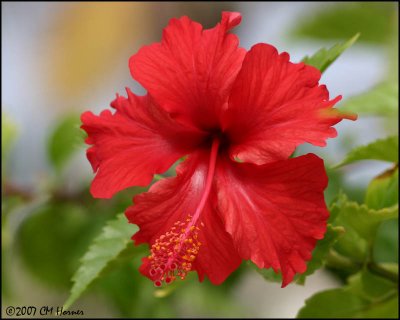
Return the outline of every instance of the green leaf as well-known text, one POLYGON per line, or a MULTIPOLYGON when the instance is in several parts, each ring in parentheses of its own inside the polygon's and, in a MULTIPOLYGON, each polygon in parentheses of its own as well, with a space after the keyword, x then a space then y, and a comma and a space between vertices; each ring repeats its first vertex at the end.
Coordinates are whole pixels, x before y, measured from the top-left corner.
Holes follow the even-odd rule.
POLYGON ((341 105, 340 110, 346 112, 353 112, 362 115, 370 115, 379 116, 396 117, 397 119, 399 105, 398 100, 398 81, 386 81, 377 85, 365 93, 352 97, 347 100, 341 105))
POLYGON ((391 292, 395 295, 397 288, 397 283, 393 282, 388 279, 378 275, 374 274, 367 270, 363 270, 361 273, 361 280, 363 292, 365 295, 373 301, 375 300, 379 300, 382 296, 386 295, 391 292))
POLYGON ((390 207, 398 203, 398 169, 396 164, 396 167, 392 169, 387 170, 382 174, 373 179, 370 183, 367 189, 365 198, 365 202, 368 207, 374 209, 381 209, 386 207, 390 207))
POLYGON ((369 208, 364 204, 361 205, 355 202, 348 201, 344 201, 341 206, 339 215, 337 219, 336 218, 336 223, 344 223, 366 240, 370 240, 374 237, 379 226, 381 222, 398 217, 398 207, 397 205, 387 208, 376 210, 369 208))
POLYGON ((257 272, 263 276, 265 280, 272 282, 282 283, 282 277, 281 272, 275 273, 275 272, 272 268, 264 269, 266 268, 261 269, 257 267, 254 263, 250 262, 249 263, 257 272))
POLYGON ((378 229, 376 238, 374 242, 373 253, 373 260, 379 263, 386 262, 391 262, 398 263, 399 241, 399 230, 398 219, 393 219, 383 222, 378 229))
POLYGON ((334 289, 321 292, 314 295, 305 301, 305 306, 301 308, 296 318, 330 318, 335 317, 340 318, 353 317, 357 315, 360 311, 366 307, 367 301, 356 295, 341 288, 339 289, 334 289))
POLYGON ((357 32, 362 34, 360 41, 362 41, 382 44, 386 42, 388 38, 397 26, 392 24, 393 19, 399 14, 394 3, 360 3, 353 2, 351 3, 339 3, 320 6, 318 11, 311 10, 309 15, 303 16, 295 25, 293 32, 293 36, 310 38, 336 40, 347 39, 357 32))
POLYGON ((319 240, 316 246, 313 251, 311 260, 307 262, 307 269, 305 273, 299 275, 297 282, 299 284, 304 284, 306 276, 313 274, 316 270, 322 267, 325 259, 328 253, 331 248, 336 242, 345 232, 344 228, 340 226, 333 226, 328 224, 326 233, 323 239, 319 240))
POLYGON ((367 242, 356 232, 348 225, 348 223, 341 218, 340 215, 343 209, 346 205, 348 200, 346 196, 341 192, 340 192, 330 207, 330 216, 329 220, 333 225, 338 226, 342 226, 345 230, 345 232, 338 242, 336 242, 334 247, 340 255, 348 256, 357 261, 364 261, 366 257, 367 253, 367 242))
POLYGON ((396 163, 398 162, 398 136, 392 136, 384 139, 380 139, 373 142, 367 145, 358 147, 352 150, 346 157, 342 162, 334 166, 336 168, 358 161, 365 160, 378 160, 391 162, 396 163))
POLYGON ((379 266, 383 269, 392 274, 393 276, 389 277, 392 278, 397 278, 398 280, 399 266, 397 262, 395 263, 379 263, 379 266))
POLYGON ((337 44, 328 49, 324 48, 320 49, 320 50, 310 57, 307 56, 301 61, 307 64, 313 66, 318 69, 323 73, 343 52, 354 44, 357 40, 360 34, 358 33, 345 43, 337 44))
POLYGON ((398 301, 399 299, 398 294, 394 294, 388 299, 374 303, 371 304, 360 313, 360 317, 380 319, 385 318, 389 318, 398 319, 399 315, 398 312, 399 306, 398 301))
POLYGON ((82 145, 84 135, 83 131, 79 129, 80 124, 80 120, 79 116, 75 115, 70 115, 61 120, 56 126, 54 130, 49 138, 47 152, 48 150, 48 156, 56 170, 60 171, 67 162, 78 148, 78 147, 82 145))
POLYGON ((398 318, 398 295, 394 293, 383 297, 379 300, 371 301, 353 292, 349 287, 329 290, 317 293, 305 301, 305 306, 301 308, 296 318, 387 318, 398 318))
POLYGON ((343 290, 353 294, 364 301, 364 307, 355 314, 354 317, 365 318, 398 318, 398 292, 397 283, 373 273, 366 269, 365 269, 349 277, 347 286, 343 288, 343 290))
POLYGON ((365 204, 361 205, 355 202, 349 201, 344 194, 340 194, 335 203, 332 204, 331 209, 331 213, 335 211, 336 218, 333 223, 335 226, 344 226, 345 232, 334 245, 335 250, 340 254, 359 262, 364 262, 368 256, 369 251, 369 247, 376 235, 377 230, 381 223, 387 220, 396 218, 398 215, 398 206, 376 210, 368 208, 365 204))
POLYGON ((74 275, 72 279, 74 283, 69 297, 64 306, 65 309, 69 308, 79 297, 92 282, 99 276, 101 272, 123 252, 129 245, 133 245, 130 237, 136 232, 137 227, 128 223, 124 214, 119 214, 115 219, 108 222, 101 233, 93 242, 84 256, 81 261, 81 265, 74 275))

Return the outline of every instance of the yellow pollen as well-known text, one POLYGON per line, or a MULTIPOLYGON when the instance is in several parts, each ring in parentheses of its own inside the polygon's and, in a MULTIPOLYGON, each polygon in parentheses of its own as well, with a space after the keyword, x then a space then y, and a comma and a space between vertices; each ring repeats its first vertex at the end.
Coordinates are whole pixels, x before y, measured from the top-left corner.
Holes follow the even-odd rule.
POLYGON ((200 228, 192 224, 191 216, 188 217, 185 224, 180 221, 175 222, 173 227, 167 232, 159 237, 151 247, 151 253, 149 257, 150 263, 150 268, 149 273, 156 286, 160 286, 163 282, 167 284, 171 283, 177 278, 185 279, 187 273, 192 270, 192 263, 196 258, 200 248, 201 243, 197 239, 200 228), (175 225, 180 227, 180 233, 174 232, 176 229, 175 225))

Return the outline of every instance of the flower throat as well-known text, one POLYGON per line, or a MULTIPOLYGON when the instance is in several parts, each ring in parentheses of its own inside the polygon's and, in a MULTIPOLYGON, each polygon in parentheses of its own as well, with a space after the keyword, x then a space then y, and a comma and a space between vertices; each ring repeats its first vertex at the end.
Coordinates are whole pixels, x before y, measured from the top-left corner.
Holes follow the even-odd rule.
POLYGON ((204 227, 203 223, 198 221, 204 208, 210 192, 214 175, 220 140, 215 137, 212 143, 208 171, 205 186, 199 203, 193 215, 189 214, 185 221, 177 221, 169 231, 159 237, 151 247, 150 251, 151 253, 149 257, 150 263, 150 269, 149 273, 156 287, 160 287, 163 283, 170 284, 178 277, 184 280, 188 272, 192 270, 192 265, 195 260, 202 244, 197 237, 201 227, 204 227))

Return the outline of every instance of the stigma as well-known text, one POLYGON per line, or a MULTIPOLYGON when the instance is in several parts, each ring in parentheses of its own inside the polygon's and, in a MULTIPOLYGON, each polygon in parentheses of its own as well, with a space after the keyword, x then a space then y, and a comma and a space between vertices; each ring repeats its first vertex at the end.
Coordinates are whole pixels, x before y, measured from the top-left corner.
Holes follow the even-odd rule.
POLYGON ((150 261, 150 267, 149 274, 153 281, 155 286, 159 288, 163 284, 170 284, 179 277, 183 281, 186 277, 188 272, 192 271, 192 266, 198 254, 201 244, 198 238, 199 227, 195 225, 197 218, 195 221, 190 214, 185 222, 177 221, 169 231, 159 237, 151 247, 149 259, 150 261))

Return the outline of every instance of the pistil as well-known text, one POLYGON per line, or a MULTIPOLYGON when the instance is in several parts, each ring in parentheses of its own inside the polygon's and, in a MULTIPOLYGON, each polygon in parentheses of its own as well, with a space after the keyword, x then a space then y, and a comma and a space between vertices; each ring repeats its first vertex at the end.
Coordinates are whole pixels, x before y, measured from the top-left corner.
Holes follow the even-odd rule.
POLYGON ((164 283, 169 284, 178 277, 183 280, 192 268, 193 263, 197 256, 202 243, 198 240, 198 233, 204 225, 200 220, 201 214, 206 204, 212 185, 216 164, 220 142, 219 138, 215 138, 212 143, 207 176, 203 192, 199 202, 192 216, 190 213, 184 222, 180 221, 175 222, 174 226, 167 232, 159 237, 151 247, 151 254, 149 257, 151 267, 149 273, 154 282, 154 285, 158 287, 164 283))

